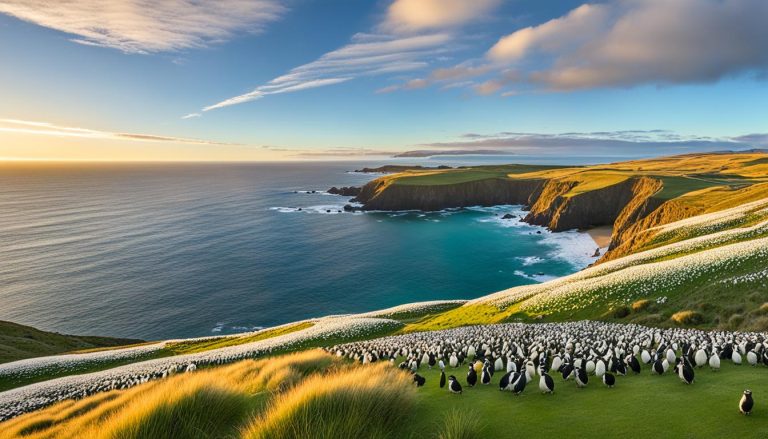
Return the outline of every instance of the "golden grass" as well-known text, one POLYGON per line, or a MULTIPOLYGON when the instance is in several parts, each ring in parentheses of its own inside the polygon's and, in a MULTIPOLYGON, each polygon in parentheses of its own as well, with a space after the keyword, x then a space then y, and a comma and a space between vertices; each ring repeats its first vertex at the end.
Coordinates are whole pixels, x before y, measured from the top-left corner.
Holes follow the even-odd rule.
POLYGON ((438 429, 437 439, 480 439, 486 437, 483 433, 483 428, 482 417, 473 411, 465 411, 453 409, 447 413, 438 429))
POLYGON ((634 312, 639 312, 648 309, 652 304, 651 300, 645 299, 641 299, 632 303, 631 307, 634 312))
POLYGON ((269 409, 256 419, 243 431, 243 437, 250 439, 274 439, 313 438, 324 439, 365 437, 370 438, 401 437, 398 432, 404 433, 415 402, 416 392, 407 373, 398 370, 387 363, 379 363, 371 367, 355 367, 338 371, 330 375, 313 377, 276 399, 269 409))
POLYGON ((92 438, 96 439, 119 438, 150 438, 154 439, 192 437, 234 437, 255 416, 265 409, 270 399, 300 383, 305 377, 332 370, 341 360, 317 349, 290 355, 262 360, 245 360, 231 365, 175 375, 165 380, 151 382, 126 390, 101 393, 78 401, 68 400, 45 409, 15 418, 0 425, 0 438, 92 438))
POLYGON ((696 311, 690 310, 686 310, 677 312, 671 316, 671 320, 675 323, 681 325, 693 325, 700 324, 704 322, 704 316, 700 313, 696 311))

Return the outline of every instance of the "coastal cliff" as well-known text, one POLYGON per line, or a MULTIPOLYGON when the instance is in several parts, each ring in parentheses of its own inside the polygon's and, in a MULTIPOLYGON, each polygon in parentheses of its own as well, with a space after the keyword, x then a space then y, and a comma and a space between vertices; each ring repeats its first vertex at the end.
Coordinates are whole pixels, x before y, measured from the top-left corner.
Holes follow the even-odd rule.
POLYGON ((530 211, 522 221, 546 227, 555 232, 573 229, 585 229, 598 226, 613 225, 614 229, 611 245, 605 259, 612 258, 633 248, 639 241, 634 237, 662 219, 668 223, 670 215, 647 217, 663 203, 652 196, 662 188, 661 180, 645 177, 636 177, 608 186, 575 194, 568 194, 578 185, 577 181, 553 179, 509 179, 497 178, 442 185, 394 185, 391 179, 382 178, 371 181, 362 188, 356 200, 363 204, 362 210, 380 210, 384 211, 413 210, 430 211, 471 206, 488 206, 509 204, 526 206, 530 211))

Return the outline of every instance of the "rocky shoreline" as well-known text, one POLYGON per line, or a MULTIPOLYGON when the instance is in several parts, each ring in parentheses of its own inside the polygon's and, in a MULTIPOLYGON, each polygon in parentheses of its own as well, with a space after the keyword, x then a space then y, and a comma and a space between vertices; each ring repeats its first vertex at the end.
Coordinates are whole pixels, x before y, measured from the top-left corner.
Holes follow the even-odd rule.
POLYGON ((474 206, 523 205, 529 212, 521 220, 529 224, 546 227, 554 232, 577 229, 586 230, 597 227, 613 226, 613 230, 607 255, 624 246, 629 247, 638 234, 646 230, 642 224, 652 222, 646 218, 661 205, 662 201, 651 197, 661 189, 661 181, 646 177, 634 177, 613 185, 574 195, 564 196, 574 187, 573 183, 558 180, 538 179, 490 179, 443 185, 408 185, 392 184, 387 178, 378 178, 361 187, 332 188, 327 192, 354 197, 351 201, 360 205, 349 204, 344 207, 346 212, 363 211, 433 211, 474 206))

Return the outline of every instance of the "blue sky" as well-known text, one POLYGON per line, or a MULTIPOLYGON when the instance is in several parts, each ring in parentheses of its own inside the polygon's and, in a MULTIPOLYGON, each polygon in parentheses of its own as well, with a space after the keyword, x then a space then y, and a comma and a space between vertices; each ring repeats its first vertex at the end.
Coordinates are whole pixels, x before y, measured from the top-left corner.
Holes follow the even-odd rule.
POLYGON ((289 0, 231 0, 207 2, 127 0, 104 7, 94 0, 0 0, 0 159, 139 160, 253 160, 376 156, 415 150, 440 152, 482 150, 530 154, 605 154, 636 156, 729 148, 768 147, 768 26, 768 2, 757 0, 617 0, 585 4, 579 1, 481 0, 289 0))

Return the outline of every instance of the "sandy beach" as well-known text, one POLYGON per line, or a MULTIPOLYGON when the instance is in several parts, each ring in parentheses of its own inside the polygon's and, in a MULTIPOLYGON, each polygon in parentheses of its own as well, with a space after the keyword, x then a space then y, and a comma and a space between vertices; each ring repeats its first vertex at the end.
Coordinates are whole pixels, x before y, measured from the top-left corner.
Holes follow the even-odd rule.
POLYGON ((586 231, 595 242, 599 248, 603 248, 608 247, 611 241, 612 230, 613 230, 612 226, 598 226, 590 229, 586 231))

